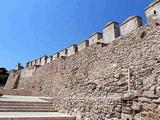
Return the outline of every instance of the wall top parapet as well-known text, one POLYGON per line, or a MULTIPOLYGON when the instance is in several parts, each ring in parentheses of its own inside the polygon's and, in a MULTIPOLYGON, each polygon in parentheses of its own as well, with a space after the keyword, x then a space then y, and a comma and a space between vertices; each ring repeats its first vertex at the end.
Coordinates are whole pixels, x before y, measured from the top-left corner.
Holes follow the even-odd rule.
POLYGON ((121 26, 126 23, 135 18, 138 18, 143 19, 139 16, 134 15, 136 16, 131 16, 126 19, 121 25, 121 26))
POLYGON ((146 8, 145 7, 145 11, 156 4, 160 2, 160 0, 157 0, 152 3, 146 8))
MULTIPOLYGON (((62 51, 57 52, 51 56, 49 56, 45 55, 35 60, 29 62, 26 64, 29 64, 33 62, 33 64, 37 62, 38 64, 40 61, 40 63, 44 61, 44 59, 50 59, 50 57, 52 57, 51 61, 52 61, 62 56, 67 56, 67 57, 76 53, 77 52, 81 51, 83 49, 87 48, 87 47, 96 43, 102 43, 107 45, 117 38, 121 37, 124 35, 128 34, 133 31, 137 29, 142 26, 143 26, 143 22, 141 17, 139 16, 133 15, 135 16, 131 16, 126 19, 121 23, 113 21, 106 22, 108 23, 104 25, 103 30, 102 30, 99 32, 95 32, 88 37, 86 39, 82 41, 78 44, 73 44, 66 48, 61 50, 62 51), (37 61, 38 59, 38 62, 37 61)), ((154 17, 154 18, 158 16, 157 20, 158 19, 159 19, 159 7, 160 0, 154 0, 145 10, 146 10, 151 7, 153 7, 157 13, 158 15, 153 16, 155 15, 152 9, 147 11, 145 11, 148 21, 151 21, 152 21, 153 17, 154 17), (154 5, 158 5, 158 6, 154 6, 154 5)), ((149 23, 151 22, 147 22, 149 23)))
POLYGON ((37 58, 39 59, 35 59, 37 60, 41 59, 45 57, 49 57, 46 55, 42 55, 44 56, 37 58))
POLYGON ((119 23, 114 21, 110 21, 103 27, 105 28, 110 25, 113 24, 119 24, 119 23))
POLYGON ((79 44, 83 43, 84 42, 88 42, 88 40, 82 40, 79 44))
POLYGON ((60 53, 65 50, 67 50, 67 48, 63 49, 59 52, 57 53, 60 53))
POLYGON ((73 44, 68 47, 68 48, 73 47, 71 46, 77 47, 77 44, 73 44))
POLYGON ((95 32, 89 37, 91 37, 97 34, 103 34, 100 32, 95 32))

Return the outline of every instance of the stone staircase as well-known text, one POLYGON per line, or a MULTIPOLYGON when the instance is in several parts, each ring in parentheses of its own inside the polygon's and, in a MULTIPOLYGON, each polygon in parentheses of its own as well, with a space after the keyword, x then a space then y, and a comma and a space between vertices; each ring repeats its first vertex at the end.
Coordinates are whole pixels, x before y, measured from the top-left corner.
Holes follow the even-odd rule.
POLYGON ((43 97, 24 96, 18 96, 4 95, 0 97, 0 120, 74 120, 76 119, 75 116, 71 116, 66 114, 60 113, 59 113, 55 110, 54 109, 51 102, 47 101, 45 101, 43 97))
POLYGON ((54 110, 51 103, 47 102, 48 103, 38 102, 13 102, 9 101, 5 102, 7 101, 3 102, 1 100, 0 105, 0 112, 14 112, 12 111, 17 112, 58 112, 54 110))

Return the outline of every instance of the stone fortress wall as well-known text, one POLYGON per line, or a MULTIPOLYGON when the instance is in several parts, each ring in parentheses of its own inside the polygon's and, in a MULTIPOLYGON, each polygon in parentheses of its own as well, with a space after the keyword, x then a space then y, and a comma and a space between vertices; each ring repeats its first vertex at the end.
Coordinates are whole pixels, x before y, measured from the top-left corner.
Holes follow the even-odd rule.
MULTIPOLYGON (((98 32, 93 33, 88 39, 82 42, 78 45, 74 44, 69 47, 62 50, 63 51, 58 52, 55 54, 50 56, 46 56, 46 55, 38 59, 28 62, 26 66, 28 67, 36 65, 44 65, 59 58, 60 57, 68 57, 84 49, 90 45, 97 43, 101 43, 108 44, 110 43, 118 37, 121 36, 128 34, 133 31, 142 26, 143 26, 142 18, 138 16, 129 16, 120 26, 119 23, 112 21, 109 22, 104 26, 103 31, 102 33, 98 32), (87 44, 89 41, 89 45, 87 44)), ((160 13, 157 11, 160 11, 160 5, 158 4, 154 4, 157 2, 155 2, 150 5, 150 6, 145 9, 147 18, 148 18, 148 21, 153 21, 153 19, 156 19, 156 16, 160 16, 160 13), (153 11, 156 15, 155 17, 153 13, 153 11)))
POLYGON ((28 63, 26 68, 22 68, 19 64, 16 69, 12 71, 5 87, 5 89, 32 90, 34 95, 52 96, 51 100, 54 104, 54 107, 58 110, 64 112, 77 115, 77 120, 140 120, 144 119, 159 120, 160 110, 160 43, 160 21, 159 13, 160 1, 157 0, 151 4, 145 10, 148 21, 146 25, 142 26, 142 19, 137 16, 130 17, 119 26, 119 24, 115 22, 108 22, 103 29, 103 33, 95 33, 90 36, 89 39, 82 42, 78 45, 73 45, 50 57, 45 56, 41 58, 28 63))
POLYGON ((44 65, 53 61, 61 57, 68 57, 75 54, 80 51, 91 45, 99 43, 102 44, 108 44, 110 43, 118 37, 122 36, 120 35, 125 35, 135 30, 143 25, 142 20, 142 18, 138 16, 131 16, 128 18, 119 26, 119 23, 110 21, 110 22, 107 23, 103 29, 103 33, 97 32, 94 33, 88 38, 89 39, 82 42, 78 45, 74 44, 69 47, 62 50, 63 51, 58 52, 55 54, 50 56, 46 56, 46 55, 38 59, 28 62, 26 66, 29 67, 37 65, 40 66, 44 65))

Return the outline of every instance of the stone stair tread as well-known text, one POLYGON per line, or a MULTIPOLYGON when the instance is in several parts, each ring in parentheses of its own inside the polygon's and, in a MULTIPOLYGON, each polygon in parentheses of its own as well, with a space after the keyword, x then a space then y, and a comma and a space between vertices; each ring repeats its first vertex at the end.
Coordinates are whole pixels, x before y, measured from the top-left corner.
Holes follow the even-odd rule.
POLYGON ((18 102, 0 102, 0 106, 52 106, 52 104, 50 103, 30 103, 20 102, 22 103, 18 102))
POLYGON ((0 100, 0 102, 4 102, 17 103, 51 103, 47 101, 17 101, 5 100, 7 101, 3 100, 0 100))
POLYGON ((0 112, 57 112, 57 110, 51 109, 32 109, 34 108, 28 109, 23 109, 11 108, 7 109, 3 108, 5 109, 1 108, 0 107, 0 112))
POLYGON ((51 102, 47 101, 48 99, 47 97, 47 100, 44 100, 45 97, 41 97, 27 96, 28 97, 20 96, 10 96, 6 95, 2 97, 0 97, 0 120, 76 120, 76 117, 61 113, 58 113, 56 109, 55 111, 51 102))
POLYGON ((76 120, 75 116, 73 116, 57 112, 0 112, 0 120, 76 120))
POLYGON ((13 105, 11 106, 0 106, 0 109, 5 109, 3 108, 8 109, 14 109, 12 108, 17 109, 53 109, 53 107, 51 106, 17 106, 13 105))
POLYGON ((0 120, 76 120, 76 118, 66 117, 37 117, 33 118, 0 118, 0 120))
POLYGON ((16 96, 8 95, 4 95, 0 97, 0 102, 37 102, 38 103, 39 102, 44 103, 42 102, 46 103, 49 102, 43 99, 47 98, 50 99, 48 97, 44 97, 32 96, 16 96))

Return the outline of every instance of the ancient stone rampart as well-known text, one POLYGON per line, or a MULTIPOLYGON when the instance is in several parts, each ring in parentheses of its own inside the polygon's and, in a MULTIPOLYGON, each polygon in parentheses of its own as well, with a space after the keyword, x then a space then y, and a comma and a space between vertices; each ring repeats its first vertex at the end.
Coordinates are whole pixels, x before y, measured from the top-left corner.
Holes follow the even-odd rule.
MULTIPOLYGON (((109 45, 103 46, 100 44, 95 44, 84 49, 69 57, 59 58, 45 65, 41 66, 34 66, 23 69, 19 72, 19 77, 18 84, 13 84, 11 85, 20 90, 33 90, 33 94, 36 95, 52 96, 55 103, 55 107, 60 110, 64 112, 70 113, 74 113, 82 117, 82 119, 89 118, 93 118, 97 119, 106 118, 106 119, 113 118, 117 118, 125 120, 125 118, 132 118, 140 114, 148 114, 146 113, 142 113, 150 110, 150 107, 146 108, 144 107, 155 105, 151 108, 158 111, 159 105, 159 84, 160 86, 159 80, 160 76, 159 72, 160 66, 159 58, 160 42, 159 43, 160 35, 160 25, 153 23, 149 24, 139 28, 131 33, 118 38, 113 41, 112 46, 109 45), (141 96, 135 99, 123 101, 120 99, 114 99, 117 98, 122 98, 125 94, 129 94, 129 86, 131 90, 130 94, 134 94, 136 96, 141 96), (140 110, 142 112, 133 112, 134 109, 131 108, 133 102, 138 105, 135 107, 142 107, 142 109, 147 109, 146 111, 140 110), (130 82, 128 82, 128 72, 128 68, 130 68, 130 82), (108 103, 106 99, 111 96, 109 101, 108 103), (122 102, 127 105, 122 106, 122 102)), ((6 86, 7 89, 11 88, 10 85, 12 80, 11 75, 6 86)))
MULTIPOLYGON (((105 26, 102 31, 104 32, 100 33, 102 32, 96 32, 91 35, 88 39, 89 43, 89 45, 92 45, 96 43, 103 43, 107 44, 112 43, 112 41, 116 39, 117 37, 122 36, 126 34, 128 34, 133 31, 142 26, 143 26, 142 18, 138 16, 129 16, 120 26, 119 23, 112 21, 108 22, 105 26)), ((67 48, 62 50, 63 51, 58 52, 59 55, 57 56, 57 53, 48 57, 49 56, 44 56, 36 60, 34 60, 30 62, 28 62, 26 66, 28 67, 36 65, 44 65, 60 57, 68 57, 75 54, 85 48, 89 46, 88 45, 84 45, 81 47, 76 47, 82 45, 82 42, 78 45, 75 44, 67 48), (55 57, 56 55, 57 57, 55 57)), ((160 19, 160 1, 158 0, 156 0, 156 1, 149 5, 145 10, 146 16, 148 20, 148 22, 156 21, 159 17, 160 19)))
POLYGON ((77 115, 77 120, 133 120, 131 119, 140 120, 159 120, 160 110, 160 44, 160 24, 158 19, 151 21, 142 27, 141 17, 133 16, 128 19, 119 27, 118 23, 110 22, 105 26, 102 33, 95 33, 87 40, 82 42, 78 45, 73 45, 68 48, 63 50, 52 57, 52 60, 48 60, 47 56, 40 58, 41 64, 36 64, 40 62, 29 62, 27 67, 21 70, 13 71, 9 78, 5 87, 7 89, 17 88, 19 90, 32 90, 34 95, 51 96, 55 108, 60 111, 77 115), (136 26, 132 25, 136 23, 136 26))
POLYGON ((91 45, 99 43, 102 44, 109 44, 118 37, 122 36, 131 32, 135 30, 143 25, 142 20, 143 19, 138 16, 131 16, 125 20, 119 27, 119 23, 110 21, 110 22, 107 23, 103 29, 103 33, 97 32, 93 33, 88 39, 89 40, 81 42, 79 45, 74 44, 67 48, 66 48, 55 54, 50 56, 51 57, 46 56, 46 55, 36 60, 29 62, 28 62, 26 66, 29 67, 37 65, 39 65, 41 66, 53 61, 61 57, 68 57, 75 54, 80 51, 91 45))

